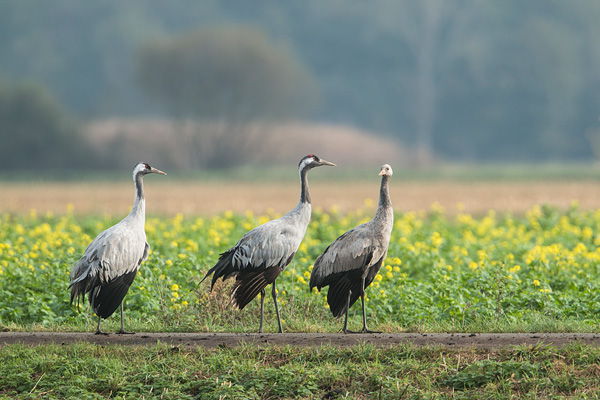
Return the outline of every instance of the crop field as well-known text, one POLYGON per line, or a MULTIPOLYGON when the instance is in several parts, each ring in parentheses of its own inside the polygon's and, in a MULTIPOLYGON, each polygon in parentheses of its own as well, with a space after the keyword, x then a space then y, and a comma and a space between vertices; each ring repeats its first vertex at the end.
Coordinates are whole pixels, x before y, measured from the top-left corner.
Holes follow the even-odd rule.
MULTIPOLYGON (((458 184, 426 189, 415 183, 392 182, 392 200, 396 206, 395 222, 387 258, 377 278, 367 290, 367 312, 370 328, 386 332, 596 332, 600 321, 600 209, 593 182, 560 183, 545 190, 535 184, 458 184), (538 197, 518 196, 517 189, 529 194, 538 189, 538 197), (420 191, 422 201, 404 202, 420 191), (528 199, 521 204, 510 198, 528 199), (436 197, 445 190, 447 198, 436 197)), ((208 282, 199 283, 209 267, 248 230, 277 216, 296 205, 297 187, 277 186, 236 198, 237 191, 212 200, 210 209, 177 212, 164 203, 182 201, 179 195, 147 180, 146 234, 152 250, 125 299, 125 327, 137 331, 226 332, 255 332, 258 327, 259 306, 256 300, 239 312, 228 303, 229 282, 219 282, 211 293, 208 282)), ((98 233, 115 223, 127 213, 133 198, 133 188, 125 185, 93 199, 82 195, 53 208, 53 196, 39 189, 33 197, 22 187, 20 201, 3 191, 2 202, 16 207, 0 214, 0 328, 4 330, 94 331, 96 321, 87 304, 69 305, 68 281, 71 267, 98 233), (104 196, 120 198, 111 209, 98 209, 104 196)), ((458 364, 451 374, 444 353, 403 348, 397 354, 418 354, 433 375, 445 368, 444 383, 427 380, 428 392, 418 391, 419 379, 401 378, 397 363, 405 363, 380 349, 353 350, 363 365, 365 352, 376 355, 369 369, 380 374, 379 363, 392 362, 392 372, 375 382, 361 373, 363 386, 350 382, 334 383, 329 391, 342 398, 386 398, 456 397, 455 388, 468 398, 516 396, 525 393, 531 398, 557 393, 568 398, 585 393, 586 383, 566 381, 560 390, 548 385, 549 375, 567 373, 561 368, 553 370, 567 355, 545 348, 539 361, 522 348, 519 360, 503 352, 485 361, 471 349, 462 370, 458 364), (475 376, 489 367, 492 378, 477 384, 475 376), (532 366, 538 362, 546 366, 541 374, 532 366)), ((376 206, 377 183, 343 189, 343 185, 313 184, 313 216, 304 240, 291 264, 277 280, 284 332, 339 332, 342 321, 333 319, 327 309, 326 292, 310 292, 307 285, 315 258, 339 235, 372 217, 376 206)), ((209 382, 189 389, 177 385, 183 394, 213 393, 200 398, 226 398, 214 393, 229 394, 230 398, 261 398, 261 393, 249 392, 248 379, 240 376, 221 365, 194 377, 209 382)), ((289 365, 273 354, 251 349, 228 351, 226 356, 239 359, 250 371, 261 365, 289 365)), ((126 382, 112 381, 89 390, 100 397, 121 396, 137 398, 159 396, 141 382, 135 391, 124 391, 126 382)), ((314 378, 306 388, 287 395, 273 389, 269 398, 321 398, 329 385, 314 378)), ((331 366, 316 366, 306 350, 296 351, 306 361, 287 370, 289 381, 303 367, 317 375, 331 366)), ((0 350, 0 359, 9 360, 34 357, 21 347, 6 346, 0 350)), ((599 370, 596 350, 577 348, 578 355, 594 354, 575 375, 599 370)), ((265 331, 276 332, 275 314, 270 297, 265 301, 265 331)), ((349 329, 358 329, 362 321, 359 302, 351 309, 349 329)), ((119 327, 117 312, 101 326, 109 332, 119 327)), ((21 392, 16 383, 10 383, 8 392, 1 389, 12 376, 0 381, 0 394, 21 392)), ((203 354, 185 352, 190 359, 218 357, 216 352, 205 350, 203 354)), ((283 373, 272 371, 272 377, 258 376, 261 385, 269 385, 283 373)), ((76 347, 72 350, 92 358, 99 356, 93 349, 76 347)), ((49 369, 34 368, 28 379, 34 381, 49 369)), ((170 350, 160 348, 138 358, 172 358, 153 354, 170 350)), ((333 364, 342 356, 333 350, 324 357, 333 364)), ((460 365, 461 353, 449 352, 447 358, 460 365)), ((197 188, 192 188, 193 197, 210 196, 197 188)), ((125 350, 116 357, 131 358, 132 354, 125 350)), ((69 191, 63 188, 55 196, 59 198, 69 191)), ((287 358, 292 350, 279 349, 287 358)), ((588 393, 598 395, 597 384, 588 393)), ((58 357, 70 357, 57 350, 58 357)), ((36 389, 30 384, 23 391, 36 389)))
MULTIPOLYGON (((563 210, 550 206, 535 205, 520 217, 491 210, 479 218, 463 211, 449 217, 441 205, 434 203, 427 211, 397 213, 388 256, 377 278, 368 290, 367 304, 374 325, 384 330, 461 330, 493 328, 501 321, 512 327, 529 322, 578 320, 577 329, 586 324, 591 330, 597 326, 600 301, 598 291, 600 210, 583 210, 575 203, 563 210)), ((200 284, 200 279, 221 253, 233 245, 246 231, 280 215, 275 212, 257 215, 250 211, 242 214, 227 211, 210 217, 184 217, 183 213, 170 217, 147 217, 146 230, 152 250, 126 298, 127 316, 161 329, 212 331, 253 329, 256 307, 234 312, 227 303, 228 281, 209 294, 207 282, 200 284)), ((0 275, 2 282, 0 297, 0 323, 4 325, 67 326, 90 317, 86 305, 70 306, 67 288, 70 269, 96 234, 118 221, 115 215, 76 217, 70 208, 63 216, 31 210, 27 215, 3 214, 0 218, 0 275)), ((336 329, 327 313, 324 293, 309 292, 307 283, 314 260, 336 237, 358 224, 371 219, 375 204, 367 199, 366 205, 351 212, 315 211, 306 235, 293 261, 278 280, 286 331, 311 331, 336 329), (307 312, 320 317, 307 324, 304 317, 307 312)), ((152 208, 152 197, 148 194, 148 207, 152 208)))

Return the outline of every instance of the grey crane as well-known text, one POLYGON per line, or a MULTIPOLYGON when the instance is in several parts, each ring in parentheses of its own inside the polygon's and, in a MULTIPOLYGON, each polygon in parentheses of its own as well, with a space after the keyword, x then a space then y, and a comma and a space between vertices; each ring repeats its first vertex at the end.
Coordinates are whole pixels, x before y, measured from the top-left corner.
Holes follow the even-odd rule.
POLYGON ((389 194, 388 182, 393 173, 391 166, 386 164, 381 167, 379 175, 382 176, 379 200, 377 210, 373 219, 352 229, 336 239, 315 261, 309 284, 311 291, 314 286, 320 291, 322 287, 329 286, 327 300, 331 311, 334 317, 341 317, 345 312, 345 319, 343 329, 344 333, 356 333, 347 330, 348 314, 349 308, 353 305, 360 295, 362 301, 363 321, 362 333, 372 333, 367 328, 365 305, 365 288, 369 286, 379 271, 386 256, 393 226, 393 210, 389 194))
POLYGON ((260 293, 261 297, 261 309, 259 333, 263 332, 264 299, 266 294, 265 289, 267 285, 272 284, 272 295, 276 311, 279 333, 283 332, 280 315, 277 303, 277 296, 275 280, 292 260, 304 236, 311 217, 311 201, 308 184, 307 174, 310 169, 321 166, 335 166, 335 164, 311 154, 302 158, 299 163, 299 171, 301 183, 301 190, 300 199, 296 207, 280 218, 268 222, 249 231, 239 240, 235 246, 221 254, 217 263, 207 272, 202 281, 214 273, 211 284, 211 290, 217 280, 222 277, 224 281, 231 277, 237 277, 231 292, 232 303, 241 310, 260 293))
POLYGON ((80 260, 74 266, 70 274, 71 304, 75 298, 79 304, 89 292, 89 301, 92 309, 98 316, 98 324, 96 334, 107 334, 100 330, 100 320, 108 318, 121 305, 121 325, 120 334, 131 333, 124 330, 123 323, 123 300, 133 281, 142 262, 147 259, 150 248, 146 240, 145 229, 145 199, 143 185, 143 176, 150 173, 167 174, 145 163, 138 163, 133 170, 133 177, 136 191, 134 204, 130 213, 123 220, 99 234, 88 246, 80 260))

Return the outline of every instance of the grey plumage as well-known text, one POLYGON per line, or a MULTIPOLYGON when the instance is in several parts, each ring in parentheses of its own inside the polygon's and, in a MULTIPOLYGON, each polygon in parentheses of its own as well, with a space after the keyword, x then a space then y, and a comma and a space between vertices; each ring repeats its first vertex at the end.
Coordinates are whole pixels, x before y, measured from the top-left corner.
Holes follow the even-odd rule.
POLYGON ((219 278, 227 279, 233 277, 237 277, 231 293, 232 303, 241 310, 260 293, 261 297, 261 312, 259 332, 262 332, 265 290, 267 285, 272 284, 272 295, 275 305, 280 334, 282 328, 278 307, 275 281, 278 276, 292 260, 304 236, 311 217, 311 202, 308 185, 307 174, 310 169, 324 165, 335 166, 335 164, 321 159, 313 154, 300 159, 299 170, 301 182, 301 192, 300 199, 296 207, 279 219, 273 220, 255 228, 244 235, 235 246, 223 253, 216 264, 206 273, 203 280, 212 274, 211 289, 219 278))
POLYGON ((311 290, 315 286, 318 290, 329 285, 327 300, 333 316, 337 318, 345 314, 344 333, 348 333, 347 326, 348 310, 360 296, 362 300, 363 318, 363 332, 370 332, 367 328, 364 298, 365 288, 369 286, 377 274, 386 256, 393 226, 393 209, 389 196, 388 181, 393 172, 389 164, 384 164, 379 173, 382 177, 378 207, 374 218, 370 221, 360 225, 345 233, 334 241, 316 260, 312 271, 309 285, 311 290))
POLYGON ((92 310, 99 316, 96 334, 101 334, 100 327, 100 318, 108 318, 121 304, 121 329, 119 333, 126 333, 123 328, 123 299, 132 283, 142 262, 147 259, 149 250, 144 228, 145 222, 145 201, 142 176, 150 173, 167 174, 144 163, 139 163, 134 167, 133 174, 136 191, 134 204, 129 215, 118 223, 99 234, 88 246, 80 260, 74 265, 70 276, 71 302, 82 300, 89 294, 89 300, 92 310))

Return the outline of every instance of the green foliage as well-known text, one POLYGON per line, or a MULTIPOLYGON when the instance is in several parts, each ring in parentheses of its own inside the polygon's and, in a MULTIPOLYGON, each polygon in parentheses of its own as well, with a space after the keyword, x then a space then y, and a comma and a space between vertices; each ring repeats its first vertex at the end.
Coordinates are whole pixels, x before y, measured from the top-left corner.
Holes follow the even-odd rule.
MULTIPOLYGON (((576 205, 565 211, 545 206, 532 208, 524 217, 498 216, 492 211, 479 219, 463 212, 450 219, 439 206, 434 205, 428 214, 409 213, 397 216, 387 258, 377 277, 367 290, 367 309, 371 327, 389 331, 592 331, 597 324, 600 301, 597 283, 600 239, 595 233, 600 229, 600 211, 581 211, 576 205)), ((209 282, 199 282, 222 252, 231 247, 248 230, 279 215, 238 215, 228 212, 209 218, 185 218, 181 215, 171 218, 147 218, 146 231, 152 250, 125 299, 126 315, 133 330, 208 331, 252 332, 256 329, 259 311, 258 300, 241 311, 232 308, 228 299, 232 281, 218 281, 213 291, 209 293, 209 282)), ((72 216, 37 215, 33 210, 29 216, 2 215, 0 222, 0 324, 19 329, 47 329, 88 330, 94 323, 86 302, 77 307, 69 305, 68 280, 70 269, 94 236, 117 221, 110 216, 76 219, 72 216)), ((307 284, 314 259, 340 234, 369 218, 374 210, 367 208, 342 216, 333 209, 329 212, 315 211, 304 240, 293 261, 277 280, 285 331, 339 331, 341 322, 332 318, 327 308, 326 291, 309 293, 307 284)), ((275 321, 272 305, 269 298, 266 302, 266 330, 274 329, 275 321)), ((359 324, 361 314, 359 302, 350 311, 350 325, 359 324)), ((118 318, 113 316, 107 323, 116 326, 118 318)))
POLYGON ((440 380, 441 385, 448 386, 457 389, 469 389, 483 386, 492 383, 496 383, 505 380, 515 379, 519 380, 534 377, 541 366, 537 364, 532 364, 528 362, 505 361, 501 362, 488 360, 482 360, 469 365, 456 373, 440 380))

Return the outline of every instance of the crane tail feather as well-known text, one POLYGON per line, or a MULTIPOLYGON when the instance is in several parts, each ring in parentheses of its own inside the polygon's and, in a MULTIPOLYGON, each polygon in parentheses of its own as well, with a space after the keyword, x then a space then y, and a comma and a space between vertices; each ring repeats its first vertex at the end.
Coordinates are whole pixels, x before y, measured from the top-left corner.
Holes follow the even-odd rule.
POLYGON ((233 260, 233 256, 235 252, 235 248, 233 248, 221 254, 219 259, 217 263, 211 268, 207 272, 203 278, 200 283, 201 283, 212 274, 214 274, 211 281, 211 285, 210 289, 212 290, 216 282, 219 278, 223 277, 224 280, 236 274, 238 270, 235 270, 232 262, 233 260))
POLYGON ((361 285, 362 281, 360 271, 354 271, 354 273, 343 273, 331 275, 328 280, 329 288, 327 295, 327 301, 333 316, 336 318, 340 317, 344 315, 348 306, 348 295, 349 291, 352 291, 349 306, 351 307, 357 300, 360 296, 361 292, 361 285))
POLYGON ((137 273, 137 269, 120 276, 105 284, 96 286, 90 291, 89 300, 93 310, 97 315, 105 319, 112 315, 120 305, 128 291, 137 273))
POLYGON ((241 310, 263 290, 277 278, 281 271, 281 267, 276 266, 263 269, 239 274, 233 287, 231 294, 233 304, 241 310))

